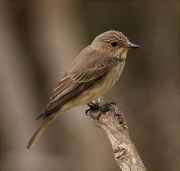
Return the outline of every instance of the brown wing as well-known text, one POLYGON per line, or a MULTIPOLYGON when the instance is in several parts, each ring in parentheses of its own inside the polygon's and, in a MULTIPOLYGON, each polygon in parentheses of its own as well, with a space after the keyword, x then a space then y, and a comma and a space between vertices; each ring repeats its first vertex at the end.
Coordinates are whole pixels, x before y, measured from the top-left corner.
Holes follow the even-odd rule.
MULTIPOLYGON (((87 64, 80 63, 76 63, 76 62, 76 59, 73 63, 72 66, 59 83, 54 90, 49 103, 43 112, 37 119, 38 119, 43 116, 47 117, 46 116, 56 111, 61 108, 64 104, 76 97, 95 84, 106 74, 109 69, 113 64, 113 59, 108 59, 104 61, 98 61, 100 60, 96 59, 96 64, 95 62, 85 63, 87 64), (74 64, 75 62, 76 64, 75 66, 74 64), (83 66, 84 68, 81 67, 83 66)), ((78 59, 78 58, 79 57, 75 58, 78 59)))

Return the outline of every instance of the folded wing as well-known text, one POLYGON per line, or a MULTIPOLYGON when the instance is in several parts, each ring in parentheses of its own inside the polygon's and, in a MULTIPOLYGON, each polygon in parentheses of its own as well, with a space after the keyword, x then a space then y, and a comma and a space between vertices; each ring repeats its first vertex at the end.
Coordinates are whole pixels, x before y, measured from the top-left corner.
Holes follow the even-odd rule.
POLYGON ((86 90, 88 89, 98 82, 107 72, 112 65, 113 60, 109 60, 109 61, 108 65, 103 64, 102 63, 100 68, 97 64, 93 69, 93 67, 90 67, 90 69, 86 71, 78 72, 75 73, 71 72, 66 73, 62 80, 59 83, 54 90, 49 103, 41 115, 39 115, 37 119, 38 119, 43 116, 47 116, 61 108, 64 104, 68 102, 82 93, 86 90))

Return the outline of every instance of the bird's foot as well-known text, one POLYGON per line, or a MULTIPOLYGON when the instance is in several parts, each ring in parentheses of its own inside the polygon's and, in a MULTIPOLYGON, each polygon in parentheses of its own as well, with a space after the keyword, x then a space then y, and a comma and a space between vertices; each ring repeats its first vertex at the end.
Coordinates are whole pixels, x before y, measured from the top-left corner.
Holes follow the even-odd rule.
POLYGON ((100 111, 98 115, 97 116, 97 120, 99 120, 99 116, 100 117, 102 113, 109 111, 111 111, 111 112, 113 111, 109 108, 112 104, 113 105, 117 106, 116 105, 114 102, 108 103, 107 103, 104 105, 100 106, 98 102, 94 103, 92 102, 86 105, 90 106, 88 107, 90 108, 86 110, 86 115, 88 115, 88 112, 91 110, 99 110, 100 111))
POLYGON ((91 110, 99 110, 100 108, 99 103, 97 102, 93 102, 92 100, 92 102, 87 104, 89 107, 90 108, 86 110, 86 114, 88 117, 88 112, 91 110))
POLYGON ((99 118, 103 112, 111 111, 112 114, 112 110, 109 108, 111 105, 115 105, 116 107, 116 103, 112 102, 111 103, 107 103, 104 105, 100 107, 100 112, 97 117, 98 120, 99 118))

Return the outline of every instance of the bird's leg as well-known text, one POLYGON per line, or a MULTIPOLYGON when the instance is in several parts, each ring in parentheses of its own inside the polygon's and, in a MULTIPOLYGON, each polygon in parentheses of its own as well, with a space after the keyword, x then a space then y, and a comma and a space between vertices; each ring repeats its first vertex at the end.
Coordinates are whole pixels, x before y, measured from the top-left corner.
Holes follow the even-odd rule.
POLYGON ((109 103, 105 103, 107 104, 105 105, 100 106, 98 102, 93 103, 95 102, 94 101, 92 102, 87 104, 89 107, 90 108, 86 110, 86 115, 89 115, 87 113, 91 110, 99 110, 100 111, 97 117, 98 121, 99 119, 99 118, 103 112, 106 112, 110 110, 112 112, 110 108, 109 108, 112 104, 115 105, 117 105, 113 102, 109 103))

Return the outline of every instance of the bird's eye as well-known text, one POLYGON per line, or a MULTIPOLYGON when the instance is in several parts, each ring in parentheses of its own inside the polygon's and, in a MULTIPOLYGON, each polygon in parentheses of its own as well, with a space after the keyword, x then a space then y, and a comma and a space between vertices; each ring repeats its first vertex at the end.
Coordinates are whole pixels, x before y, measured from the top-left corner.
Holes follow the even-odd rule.
POLYGON ((115 42, 111 42, 111 45, 114 47, 118 46, 117 45, 117 43, 115 42))

